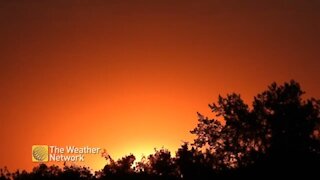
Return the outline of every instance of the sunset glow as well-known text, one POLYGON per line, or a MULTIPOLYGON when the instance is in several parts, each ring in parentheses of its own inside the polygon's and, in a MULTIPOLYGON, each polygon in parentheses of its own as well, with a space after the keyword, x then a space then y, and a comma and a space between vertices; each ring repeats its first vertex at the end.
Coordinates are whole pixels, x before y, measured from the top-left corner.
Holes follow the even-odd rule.
MULTIPOLYGON (((103 147, 114 159, 133 153, 138 160, 154 152, 154 148, 168 148, 173 155, 185 140, 192 142, 194 137, 189 133, 197 124, 197 111, 210 116, 208 104, 216 101, 219 94, 223 95, 233 92, 240 93, 246 102, 251 102, 255 94, 263 90, 273 81, 282 82, 292 79, 299 81, 308 95, 320 98, 319 58, 320 36, 320 11, 306 2, 296 3, 248 3, 243 4, 220 1, 155 1, 36 1, 32 2, 4 1, 0 3, 0 126, 1 147, 0 152, 0 167, 6 166, 10 169, 31 169, 35 164, 31 162, 31 146, 37 144, 87 146, 103 147)), ((106 161, 101 155, 91 155, 83 165, 97 169, 101 169, 106 161)))

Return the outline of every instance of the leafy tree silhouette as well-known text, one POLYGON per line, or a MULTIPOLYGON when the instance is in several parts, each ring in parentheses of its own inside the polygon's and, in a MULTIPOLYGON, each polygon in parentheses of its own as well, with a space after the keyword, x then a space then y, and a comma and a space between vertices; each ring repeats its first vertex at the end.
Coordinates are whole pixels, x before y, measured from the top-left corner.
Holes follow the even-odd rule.
POLYGON ((264 121, 267 133, 271 137, 267 144, 268 148, 266 153, 267 157, 267 161, 264 162, 268 169, 273 169, 275 173, 300 174, 309 175, 317 171, 316 169, 320 170, 319 166, 320 160, 320 146, 319 137, 314 136, 315 132, 319 132, 320 116, 320 101, 313 98, 305 100, 301 100, 304 93, 297 82, 291 81, 292 82, 279 86, 275 82, 270 86, 268 90, 256 96, 253 104, 255 113, 259 116, 260 121, 264 121))
POLYGON ((215 158, 209 151, 203 152, 193 147, 190 148, 188 143, 186 142, 179 148, 176 154, 176 158, 175 160, 178 168, 179 176, 180 178, 185 179, 201 179, 212 178, 217 177, 217 173, 213 171, 211 171, 215 168, 211 166, 215 163, 211 162, 216 159, 215 158))
POLYGON ((107 155, 105 158, 111 162, 105 166, 103 170, 103 175, 105 176, 111 174, 129 174, 133 173, 134 169, 133 171, 132 167, 135 160, 135 156, 131 154, 129 155, 124 157, 116 161, 113 160, 110 155, 107 155))
POLYGON ((171 154, 169 150, 163 148, 159 150, 156 150, 155 148, 155 153, 149 156, 148 158, 149 164, 152 174, 153 174, 166 177, 174 176, 176 172, 176 168, 174 160, 171 156, 171 154))
POLYGON ((199 118, 197 127, 191 133, 197 135, 193 145, 197 148, 202 148, 213 154, 219 161, 212 161, 214 167, 218 170, 224 170, 235 168, 243 173, 247 170, 252 170, 250 175, 267 174, 271 175, 280 174, 294 174, 299 175, 316 173, 320 162, 319 151, 319 136, 315 136, 319 132, 320 112, 320 101, 313 98, 302 101, 303 92, 297 82, 292 81, 279 86, 275 83, 271 84, 268 89, 255 97, 252 110, 246 105, 238 94, 229 94, 224 98, 220 96, 217 104, 214 103, 209 105, 212 111, 216 115, 216 119, 210 119, 198 113, 199 118), (217 119, 222 117, 222 122, 217 119))
POLYGON ((95 179, 94 175, 92 174, 90 169, 86 167, 72 166, 68 166, 64 165, 63 169, 57 166, 53 165, 48 167, 46 164, 39 164, 39 166, 33 168, 33 171, 29 173, 25 171, 24 170, 20 172, 19 170, 13 173, 8 173, 11 175, 4 177, 1 173, 0 175, 0 179, 4 179, 25 180, 49 180, 47 179, 54 180, 70 179, 73 180, 80 180, 95 179))
POLYGON ((238 94, 228 94, 226 98, 219 96, 218 104, 211 104, 209 106, 218 118, 213 120, 198 113, 199 122, 196 128, 191 133, 198 135, 193 144, 197 148, 205 148, 207 152, 211 152, 216 157, 216 161, 212 161, 212 167, 217 170, 223 170, 231 168, 238 168, 250 164, 253 160, 250 155, 259 152, 263 152, 264 148, 264 144, 262 144, 256 130, 258 129, 262 132, 265 128, 261 122, 254 118, 254 112, 249 110, 248 105, 246 105, 238 94), (224 122, 217 119, 221 116, 224 122))
POLYGON ((10 179, 11 175, 12 174, 8 171, 7 167, 5 167, 2 169, 1 167, 0 172, 0 180, 6 180, 10 179))

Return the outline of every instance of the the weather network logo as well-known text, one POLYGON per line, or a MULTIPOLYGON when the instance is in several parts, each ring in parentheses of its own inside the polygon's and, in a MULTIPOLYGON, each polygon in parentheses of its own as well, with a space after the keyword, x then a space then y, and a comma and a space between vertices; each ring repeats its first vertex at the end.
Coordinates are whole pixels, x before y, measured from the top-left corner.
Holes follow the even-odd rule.
POLYGON ((33 145, 32 148, 32 161, 35 162, 47 162, 48 160, 48 146, 46 145, 33 145))
POLYGON ((35 162, 65 162, 69 161, 74 162, 81 162, 85 161, 85 156, 89 154, 99 154, 101 148, 97 147, 84 146, 80 147, 74 146, 64 146, 66 147, 51 145, 33 145, 32 148, 32 161, 35 162))

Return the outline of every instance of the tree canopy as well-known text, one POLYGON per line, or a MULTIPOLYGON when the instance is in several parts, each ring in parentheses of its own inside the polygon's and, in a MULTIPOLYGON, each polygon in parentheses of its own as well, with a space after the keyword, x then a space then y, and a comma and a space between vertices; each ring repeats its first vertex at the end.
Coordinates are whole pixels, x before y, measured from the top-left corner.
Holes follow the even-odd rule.
POLYGON ((308 172, 317 167, 319 162, 320 145, 319 140, 320 110, 320 101, 313 98, 303 100, 302 95, 304 94, 298 82, 292 81, 279 85, 272 83, 267 90, 255 96, 251 108, 242 100, 239 94, 229 94, 225 97, 219 96, 217 103, 209 104, 210 108, 215 115, 216 119, 210 119, 198 113, 199 118, 197 127, 191 132, 197 136, 193 144, 196 148, 204 148, 212 153, 217 161, 213 161, 213 166, 218 169, 243 168, 252 165, 262 164, 264 166, 263 170, 269 171, 294 172, 308 172), (223 121, 217 119, 222 116, 223 121))

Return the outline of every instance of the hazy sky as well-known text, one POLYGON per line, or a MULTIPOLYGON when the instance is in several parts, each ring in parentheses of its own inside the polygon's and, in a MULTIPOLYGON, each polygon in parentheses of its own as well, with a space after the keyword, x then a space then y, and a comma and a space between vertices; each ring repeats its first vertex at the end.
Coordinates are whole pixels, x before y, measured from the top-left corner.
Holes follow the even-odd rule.
MULTIPOLYGON (((204 1, 140 0, 116 1, 88 0, 64 1, 60 0, 44 1, 39 0, 33 1, 2 0, 0 4, 0 133, 1 140, 0 157, 0 167, 29 169, 36 164, 31 163, 31 145, 36 144, 67 145, 90 145, 105 148, 115 159, 131 152, 140 157, 142 153, 146 155, 153 152, 154 147, 165 147, 174 152, 184 140, 191 140, 190 130, 194 128, 197 122, 197 110, 210 116, 207 104, 216 101, 218 95, 237 91, 249 104, 255 94, 264 90, 273 80, 280 83, 294 79, 301 83, 308 96, 320 98, 319 58, 320 50, 320 1, 276 0, 255 1, 219 0, 204 1)), ((105 161, 100 157, 94 157, 85 164, 100 169, 105 161)))

